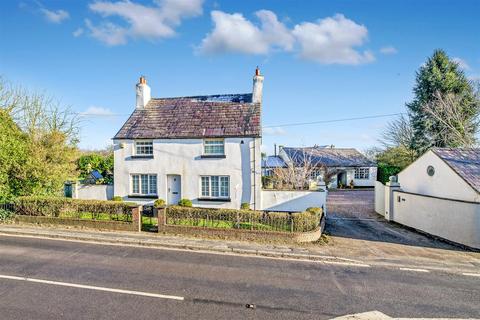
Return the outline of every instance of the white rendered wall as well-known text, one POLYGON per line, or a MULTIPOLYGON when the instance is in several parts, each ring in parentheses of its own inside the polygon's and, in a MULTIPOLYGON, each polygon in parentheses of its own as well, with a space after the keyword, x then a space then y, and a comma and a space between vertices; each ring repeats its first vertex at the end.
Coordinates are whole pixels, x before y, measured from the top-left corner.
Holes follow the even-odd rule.
POLYGON ((261 206, 261 165, 260 138, 225 138, 225 159, 202 159, 203 149, 203 139, 155 139, 153 145, 154 159, 131 159, 135 146, 133 140, 115 140, 114 157, 114 175, 115 195, 123 197, 126 201, 134 201, 142 204, 153 203, 154 199, 127 198, 131 191, 131 174, 157 174, 157 183, 158 197, 167 200, 167 175, 174 174, 181 176, 181 198, 187 198, 193 201, 194 206, 232 208, 240 208, 241 203, 249 203, 253 209, 255 200, 257 208, 261 206), (222 202, 198 201, 200 194, 200 179, 201 175, 225 175, 230 177, 230 194, 231 202, 222 202), (254 155, 255 153, 255 176, 252 171, 254 155), (253 181, 256 176, 255 187, 253 181))
POLYGON ((394 199, 394 221, 455 242, 476 248, 480 248, 480 203, 465 202, 415 195, 403 192, 393 191, 394 199))
POLYGON ((347 177, 349 178, 348 183, 350 182, 351 178, 353 178, 355 187, 356 186, 363 187, 374 187, 377 177, 377 167, 370 167, 369 170, 369 179, 355 179, 354 176, 354 171, 356 170, 348 171, 347 172, 347 177), (348 176, 349 171, 350 172, 350 176, 348 176))
POLYGON ((85 185, 79 184, 73 187, 76 188, 75 192, 73 193, 73 197, 78 199, 95 200, 111 200, 113 197, 113 185, 85 185))
POLYGON ((431 151, 427 152, 413 163, 398 174, 398 180, 403 191, 420 194, 446 198, 477 202, 480 202, 480 195, 473 189, 459 176, 441 159, 431 151), (427 174, 427 168, 430 164, 435 169, 435 173, 432 177, 427 174))
POLYGON ((375 183, 375 212, 383 216, 385 215, 385 187, 381 182, 377 181, 375 183))
POLYGON ((292 212, 297 211, 303 211, 310 207, 320 207, 325 209, 327 191, 297 191, 275 190, 262 190, 262 198, 263 210, 276 211, 288 211, 292 212))

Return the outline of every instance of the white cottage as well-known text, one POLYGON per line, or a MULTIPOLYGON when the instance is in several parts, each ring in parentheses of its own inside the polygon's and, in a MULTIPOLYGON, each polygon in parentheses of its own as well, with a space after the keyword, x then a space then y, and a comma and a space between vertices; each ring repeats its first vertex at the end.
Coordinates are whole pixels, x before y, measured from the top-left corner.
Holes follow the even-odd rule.
POLYGON ((253 94, 235 94, 165 98, 151 98, 150 89, 143 76, 136 86, 136 108, 114 138, 114 193, 127 201, 148 204, 159 198, 163 199, 169 204, 176 204, 183 197, 192 200, 194 206, 232 208, 240 208, 242 203, 249 203, 251 208, 261 208, 261 112, 263 77, 257 68, 253 81, 253 94))

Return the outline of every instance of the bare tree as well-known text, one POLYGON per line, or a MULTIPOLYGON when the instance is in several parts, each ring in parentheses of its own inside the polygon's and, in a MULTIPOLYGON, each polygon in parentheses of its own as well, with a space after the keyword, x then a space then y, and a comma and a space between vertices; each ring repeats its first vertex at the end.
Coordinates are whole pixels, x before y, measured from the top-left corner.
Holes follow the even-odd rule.
POLYGON ((31 92, 19 86, 15 86, 0 76, 0 107, 8 112, 23 131, 29 135, 33 141, 40 139, 43 135, 53 133, 60 133, 65 135, 67 142, 72 145, 76 145, 78 139, 80 123, 78 115, 68 106, 62 106, 59 101, 43 93, 31 92))
POLYGON ((406 116, 402 115, 398 118, 388 123, 386 129, 383 133, 380 141, 385 148, 398 147, 403 147, 409 149, 412 147, 414 139, 414 133, 409 120, 406 116))
POLYGON ((287 163, 287 167, 281 168, 277 168, 273 170, 273 180, 276 188, 285 189, 304 190, 309 188, 311 180, 312 182, 321 172, 321 168, 315 163, 314 163, 312 154, 305 147, 300 150, 295 152, 290 156, 290 160, 287 163))
POLYGON ((438 91, 434 93, 434 100, 424 105, 424 111, 434 119, 434 125, 436 130, 430 130, 435 132, 435 136, 430 138, 442 146, 461 147, 471 147, 476 146, 478 142, 476 136, 480 126, 480 104, 467 109, 462 107, 462 101, 463 97, 453 93, 443 94, 438 91))

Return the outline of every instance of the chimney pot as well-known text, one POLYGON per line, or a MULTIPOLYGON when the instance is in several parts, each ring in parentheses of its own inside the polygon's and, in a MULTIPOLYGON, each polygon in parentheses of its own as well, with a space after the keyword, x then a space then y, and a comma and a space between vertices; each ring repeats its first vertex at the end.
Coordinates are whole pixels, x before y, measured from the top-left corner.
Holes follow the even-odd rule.
POLYGON ((262 102, 263 88, 263 84, 264 76, 260 74, 260 69, 259 71, 258 65, 255 71, 255 75, 253 78, 253 84, 252 99, 252 103, 260 103, 262 102))
POLYGON ((139 79, 139 83, 137 83, 136 88, 136 108, 139 109, 143 109, 147 105, 151 98, 151 90, 149 86, 147 85, 145 76, 141 75, 139 79))

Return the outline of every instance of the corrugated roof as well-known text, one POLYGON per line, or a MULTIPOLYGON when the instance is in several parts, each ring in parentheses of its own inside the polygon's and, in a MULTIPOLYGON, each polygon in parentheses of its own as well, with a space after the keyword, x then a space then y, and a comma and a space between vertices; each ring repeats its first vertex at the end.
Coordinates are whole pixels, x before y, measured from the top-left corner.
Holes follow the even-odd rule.
POLYGON ((313 166, 319 166, 324 165, 328 167, 365 167, 376 166, 375 162, 370 160, 354 148, 332 148, 314 147, 298 148, 284 147, 283 149, 287 155, 296 165, 300 166, 309 161, 313 166))
POLYGON ((144 109, 136 109, 113 139, 127 139, 186 138, 231 137, 242 137, 247 136, 260 137, 261 133, 260 114, 261 105, 251 103, 251 94, 232 94, 226 95, 199 96, 155 99, 151 99, 144 109))
POLYGON ((475 190, 480 194, 480 148, 435 148, 431 150, 445 162, 462 178, 475 190))
POLYGON ((263 160, 262 161, 262 167, 265 168, 278 168, 287 167, 286 163, 278 156, 268 156, 263 160))

